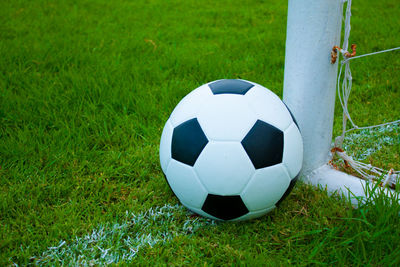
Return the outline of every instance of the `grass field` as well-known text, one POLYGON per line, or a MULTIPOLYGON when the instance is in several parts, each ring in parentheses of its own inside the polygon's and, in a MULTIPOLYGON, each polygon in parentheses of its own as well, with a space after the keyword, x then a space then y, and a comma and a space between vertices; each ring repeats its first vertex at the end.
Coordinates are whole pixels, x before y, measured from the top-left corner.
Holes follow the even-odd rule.
MULTIPOLYGON (((286 1, 191 1, 134 0, 32 1, 1 1, 0 19, 0 265, 48 264, 53 265, 120 263, 190 265, 298 265, 321 264, 389 266, 400 265, 400 207, 397 202, 376 193, 358 209, 353 209, 347 202, 300 183, 279 209, 260 219, 239 223, 219 223, 192 216, 178 204, 163 177, 158 158, 158 145, 163 126, 171 111, 183 96, 203 83, 222 78, 241 78, 260 83, 282 96, 287 6, 286 1)), ((354 81, 349 110, 360 126, 400 119, 400 52, 388 54, 356 60, 352 63, 354 81)), ((400 46, 400 7, 396 0, 366 0, 354 2, 351 41, 357 43, 359 54, 400 46)), ((382 167, 400 169, 400 127, 394 127, 390 133, 371 139, 349 138, 353 150, 364 155, 364 160, 382 167), (392 138, 388 141, 378 141, 388 135, 392 138), (375 148, 363 154, 370 145, 375 148)), ((340 109, 337 104, 334 134, 340 134, 341 119, 340 109)))

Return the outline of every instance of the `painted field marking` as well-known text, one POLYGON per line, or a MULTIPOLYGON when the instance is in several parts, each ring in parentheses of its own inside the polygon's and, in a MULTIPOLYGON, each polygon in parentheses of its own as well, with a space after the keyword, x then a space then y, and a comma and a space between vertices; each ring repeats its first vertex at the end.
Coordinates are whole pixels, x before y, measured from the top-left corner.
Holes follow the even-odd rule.
POLYGON ((200 228, 210 225, 216 225, 215 221, 201 217, 195 216, 190 216, 190 212, 186 208, 181 205, 173 205, 167 204, 161 207, 151 208, 144 212, 136 214, 127 211, 124 218, 118 222, 102 224, 93 229, 91 233, 81 237, 77 237, 69 242, 62 239, 57 246, 50 247, 40 255, 31 258, 35 265, 50 265, 54 264, 88 266, 110 264, 114 264, 122 261, 126 263, 133 261, 139 250, 159 244, 163 244, 171 240, 175 237, 183 235, 189 235, 195 232, 200 228))

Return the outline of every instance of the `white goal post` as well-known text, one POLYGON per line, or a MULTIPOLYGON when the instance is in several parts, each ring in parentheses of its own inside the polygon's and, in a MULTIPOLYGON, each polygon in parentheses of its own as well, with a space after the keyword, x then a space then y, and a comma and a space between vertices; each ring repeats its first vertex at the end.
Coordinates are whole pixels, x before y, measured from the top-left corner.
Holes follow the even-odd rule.
MULTIPOLYGON (((357 198, 365 196, 365 186, 373 186, 366 181, 339 171, 328 165, 331 147, 338 68, 338 63, 331 64, 331 53, 333 46, 340 45, 343 11, 343 0, 289 0, 288 5, 287 33, 285 63, 283 99, 296 119, 302 134, 304 145, 303 167, 301 176, 303 181, 323 188, 327 188, 328 192, 344 193, 348 197, 350 189, 352 203, 357 204, 357 198)), ((387 193, 391 190, 384 189, 387 193)))

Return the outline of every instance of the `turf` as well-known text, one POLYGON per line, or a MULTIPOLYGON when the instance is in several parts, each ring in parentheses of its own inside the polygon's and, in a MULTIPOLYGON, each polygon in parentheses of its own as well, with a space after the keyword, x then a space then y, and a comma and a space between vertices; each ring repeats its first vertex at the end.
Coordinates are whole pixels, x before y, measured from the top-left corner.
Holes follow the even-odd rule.
MULTIPOLYGON (((0 10, 0 259, 0 265, 37 263, 43 252, 65 240, 70 244, 75 238, 87 235, 102 224, 124 221, 126 211, 139 215, 152 208, 178 204, 163 178, 158 159, 158 145, 163 125, 174 107, 184 95, 205 82, 223 78, 241 78, 260 83, 282 96, 287 3, 276 1, 160 1, 103 1, 38 1, 3 1, 0 10)), ((297 264, 384 265, 399 265, 400 225, 399 206, 380 196, 374 205, 367 201, 358 211, 334 197, 328 197, 325 192, 300 184, 278 210, 263 218, 243 223, 207 224, 192 232, 178 235, 167 241, 139 251, 132 260, 137 264, 208 265, 260 264, 275 265, 297 264)), ((389 54, 358 60, 353 63, 354 90, 350 102, 350 111, 361 126, 400 118, 400 57, 398 52, 389 54)), ((351 41, 358 44, 358 53, 365 53, 400 45, 398 19, 400 9, 395 0, 369 1, 354 3, 351 41)), ((378 166, 399 168, 399 142, 394 141, 375 153, 378 166)), ((340 133, 340 110, 337 104, 334 134, 340 133)), ((189 215, 181 210, 174 215, 182 223, 189 215)), ((393 132, 394 140, 399 140, 399 132, 393 132)), ((167 227, 181 227, 180 222, 167 227)))

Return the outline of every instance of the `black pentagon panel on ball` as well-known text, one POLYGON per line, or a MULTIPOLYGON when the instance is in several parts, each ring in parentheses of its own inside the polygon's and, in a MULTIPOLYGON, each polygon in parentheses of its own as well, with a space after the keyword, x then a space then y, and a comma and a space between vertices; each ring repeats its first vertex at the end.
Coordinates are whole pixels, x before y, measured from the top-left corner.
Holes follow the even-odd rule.
POLYGON ((208 85, 211 89, 214 95, 217 94, 238 94, 243 95, 247 93, 247 91, 251 89, 254 85, 245 81, 234 79, 226 79, 222 80, 219 80, 208 85))
POLYGON ((208 194, 208 195, 202 207, 203 211, 219 219, 226 220, 231 220, 242 216, 248 213, 249 211, 239 195, 222 196, 220 195, 208 194))
POLYGON ((241 143, 247 153, 253 164, 256 169, 268 167, 282 162, 283 151, 284 143, 284 135, 282 131, 275 127, 267 123, 260 120, 257 121, 242 141, 241 143))
POLYGON ((274 205, 278 207, 281 203, 290 193, 294 187, 297 181, 300 174, 299 174, 294 178, 292 179, 287 189, 283 195, 280 199, 280 200, 274 205))
POLYGON ((173 133, 171 147, 171 154, 172 158, 178 161, 188 165, 193 166, 202 151, 207 144, 208 140, 196 118, 194 118, 183 123, 174 128, 173 133))

